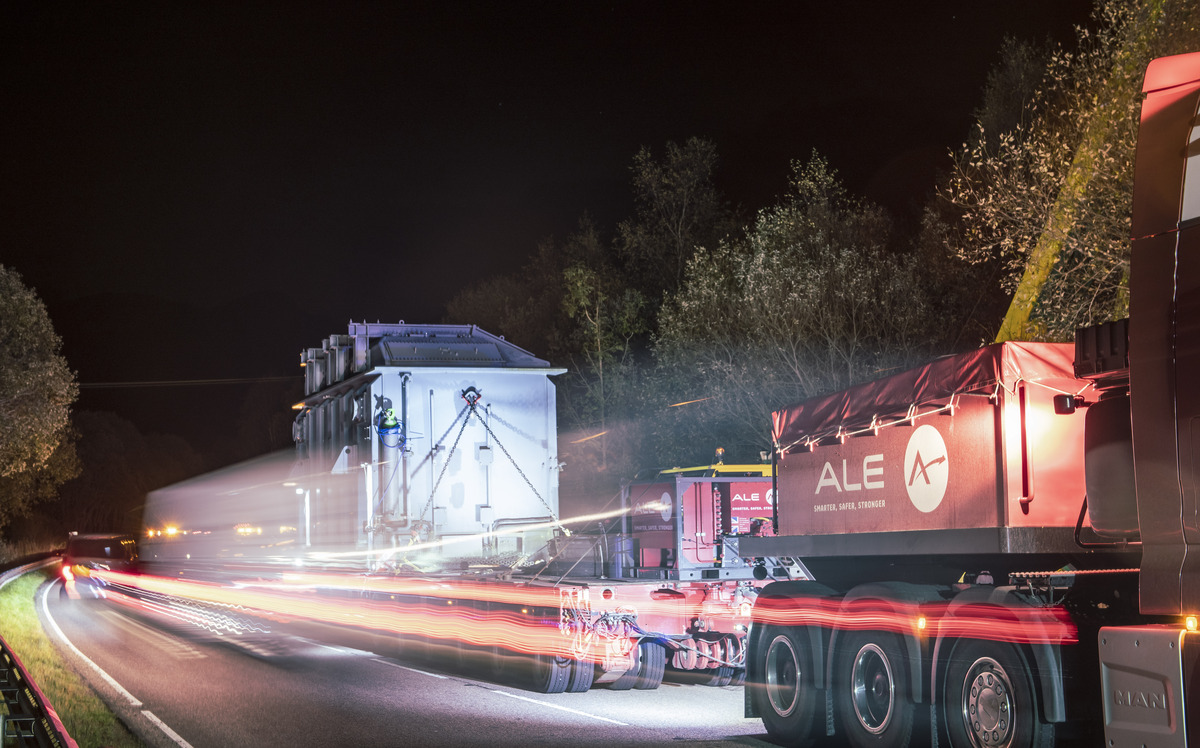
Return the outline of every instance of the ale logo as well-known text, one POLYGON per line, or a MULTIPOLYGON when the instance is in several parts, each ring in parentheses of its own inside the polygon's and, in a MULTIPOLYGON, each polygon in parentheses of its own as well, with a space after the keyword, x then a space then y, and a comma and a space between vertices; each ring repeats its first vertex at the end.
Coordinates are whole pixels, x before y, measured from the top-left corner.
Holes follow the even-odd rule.
POLYGON ((909 439, 904 460, 905 485, 910 499, 915 507, 923 512, 931 512, 939 506, 944 497, 948 481, 948 464, 947 449, 941 435, 933 425, 926 424, 917 428, 909 439))
POLYGON ((668 492, 664 492, 660 499, 660 513, 663 522, 668 522, 671 520, 673 511, 673 501, 671 496, 668 492))

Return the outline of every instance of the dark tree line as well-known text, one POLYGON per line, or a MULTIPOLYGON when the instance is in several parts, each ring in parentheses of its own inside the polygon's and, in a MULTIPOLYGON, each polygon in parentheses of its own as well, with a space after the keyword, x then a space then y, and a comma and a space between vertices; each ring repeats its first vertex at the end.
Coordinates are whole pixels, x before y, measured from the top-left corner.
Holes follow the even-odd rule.
MULTIPOLYGON (((769 414, 790 402, 874 378, 937 354, 970 348, 1007 335, 1050 340, 1069 340, 1074 327, 1126 314, 1129 212, 1141 73, 1151 58, 1200 48, 1198 0, 1098 0, 1093 21, 1069 48, 1014 40, 1003 45, 982 96, 976 126, 929 189, 922 220, 915 229, 848 191, 834 168, 817 152, 794 162, 777 202, 749 213, 733 207, 716 187, 718 145, 700 137, 636 153, 629 168, 634 213, 611 229, 597 225, 585 214, 569 237, 544 239, 518 273, 481 280, 448 302, 448 322, 479 323, 569 371, 557 380, 564 480, 600 476, 608 486, 645 468, 708 463, 716 446, 727 449, 727 460, 753 461, 769 448, 769 414)), ((203 470, 192 449, 174 438, 143 435, 112 415, 71 413, 78 389, 43 304, 14 271, 0 267, 0 530, 60 532, 132 528, 145 492, 203 470)), ((226 458, 238 459, 269 451, 288 440, 290 392, 250 392, 226 458)))
POLYGON ((1073 47, 1009 40, 1002 48, 982 96, 975 128, 929 189, 922 221, 909 231, 882 208, 850 194, 831 165, 818 152, 793 163, 787 189, 775 203, 747 216, 734 209, 715 186, 718 146, 702 138, 667 144, 663 153, 639 150, 629 167, 635 212, 609 233, 585 217, 571 237, 543 241, 526 267, 510 276, 488 279, 458 295, 447 307, 450 322, 489 320, 488 327, 570 371, 558 381, 560 426, 568 470, 626 478, 645 468, 707 463, 720 445, 732 460, 754 461, 769 448, 769 413, 787 403, 874 378, 931 357, 992 342, 1014 308, 1024 320, 1021 337, 1069 341, 1075 327, 1124 314, 1132 166, 1142 70, 1151 58, 1200 48, 1195 0, 1099 1, 1090 27, 1078 29, 1073 47), (1028 292, 1030 268, 1041 267, 1045 276, 1028 292))
POLYGON ((292 415, 289 406, 301 397, 300 385, 265 382, 246 388, 238 416, 221 455, 205 459, 179 436, 143 433, 132 423, 111 413, 75 410, 78 391, 75 375, 60 352, 61 341, 36 291, 25 286, 19 274, 0 265, 0 559, 17 552, 61 545, 68 532, 135 532, 140 530, 146 493, 218 466, 256 456, 290 445, 292 415))

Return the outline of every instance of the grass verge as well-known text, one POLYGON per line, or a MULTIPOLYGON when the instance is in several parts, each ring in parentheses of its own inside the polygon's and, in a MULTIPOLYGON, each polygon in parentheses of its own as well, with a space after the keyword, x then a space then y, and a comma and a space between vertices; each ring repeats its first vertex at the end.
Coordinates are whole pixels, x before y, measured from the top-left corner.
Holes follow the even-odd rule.
POLYGON ((124 748, 143 745, 124 726, 82 679, 67 664, 42 629, 36 610, 38 586, 50 576, 51 572, 43 570, 27 574, 11 582, 0 591, 0 632, 56 711, 67 731, 81 748, 106 747, 124 748))

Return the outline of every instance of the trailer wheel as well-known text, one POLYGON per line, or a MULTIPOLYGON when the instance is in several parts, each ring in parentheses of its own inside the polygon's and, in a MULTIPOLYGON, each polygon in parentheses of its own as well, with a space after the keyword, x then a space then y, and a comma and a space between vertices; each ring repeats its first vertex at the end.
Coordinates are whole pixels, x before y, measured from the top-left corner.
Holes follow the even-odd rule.
POLYGON ((1041 721, 1041 705, 1025 658, 1017 647, 1006 643, 964 639, 955 649, 948 666, 943 704, 947 734, 952 746, 967 748, 1003 748, 1021 746, 1033 748, 1047 748, 1055 743, 1055 725, 1041 721))
POLYGON ((488 677, 496 683, 505 683, 513 673, 512 660, 518 656, 500 645, 492 645, 485 650, 485 657, 488 677))
POLYGON ((633 668, 624 672, 615 680, 606 685, 609 690, 621 691, 630 690, 636 681, 638 670, 637 668, 633 668))
POLYGON ((666 657, 666 649, 659 644, 643 640, 639 645, 639 658, 640 664, 637 677, 633 688, 639 690, 656 690, 661 684, 665 673, 666 657))
MULTIPOLYGON (((743 644, 737 637, 730 635, 724 635, 719 641, 717 649, 721 660, 727 662, 733 662, 744 656, 742 650, 743 644)), ((739 671, 744 675, 744 671, 731 665, 719 665, 712 673, 706 685, 717 687, 722 687, 730 685, 739 671)))
POLYGON ((757 710, 769 734, 774 741, 787 745, 806 745, 819 719, 816 713, 817 691, 814 685, 814 668, 811 652, 803 636, 804 628, 769 626, 764 629, 754 665, 754 677, 748 685, 757 710))
POLYGON ((642 666, 642 652, 640 644, 635 645, 633 650, 634 658, 634 665, 630 668, 626 670, 615 680, 606 685, 609 690, 622 691, 632 689, 637 680, 637 678, 642 666))
POLYGON ((864 631, 849 633, 838 648, 841 654, 839 676, 835 681, 835 707, 849 743, 857 748, 872 746, 886 746, 899 748, 909 745, 915 722, 916 705, 910 693, 910 667, 901 642, 897 636, 882 632, 864 631))
POLYGON ((570 673, 568 684, 565 690, 570 693, 579 693, 588 691, 592 686, 595 676, 595 663, 590 660, 573 660, 571 664, 570 673))
POLYGON ((474 661, 476 654, 475 648, 468 642, 458 639, 450 641, 450 646, 452 649, 453 663, 456 668, 461 671, 469 671, 474 661))
POLYGON ((529 659, 530 681, 531 690, 541 693, 550 694, 563 693, 567 688, 571 678, 573 667, 571 658, 545 654, 536 654, 529 659))

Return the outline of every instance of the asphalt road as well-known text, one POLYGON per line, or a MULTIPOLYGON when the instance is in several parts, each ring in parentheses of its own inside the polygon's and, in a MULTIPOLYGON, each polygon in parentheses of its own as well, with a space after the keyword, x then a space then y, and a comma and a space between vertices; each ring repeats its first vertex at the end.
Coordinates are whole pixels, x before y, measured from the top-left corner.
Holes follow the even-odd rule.
POLYGON ((744 718, 741 687, 716 688, 669 680, 655 691, 616 691, 596 687, 587 693, 546 695, 486 679, 473 669, 413 651, 394 653, 377 642, 323 630, 272 627, 271 633, 219 634, 149 619, 107 602, 63 598, 60 581, 41 589, 38 603, 44 626, 66 655, 137 734, 153 746, 205 748, 247 746, 732 746, 770 748, 760 720, 744 718))

